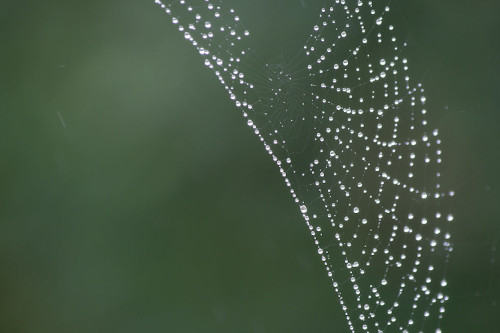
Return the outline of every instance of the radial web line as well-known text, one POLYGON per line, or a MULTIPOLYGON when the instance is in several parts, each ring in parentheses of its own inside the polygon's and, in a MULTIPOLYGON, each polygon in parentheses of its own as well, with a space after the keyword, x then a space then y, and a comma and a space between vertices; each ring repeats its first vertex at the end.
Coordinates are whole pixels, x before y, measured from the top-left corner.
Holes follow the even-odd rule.
POLYGON ((428 105, 423 85, 411 79, 408 60, 405 55, 408 48, 406 41, 400 41, 396 27, 391 23, 396 17, 389 6, 391 1, 359 1, 329 0, 319 9, 317 22, 306 36, 302 49, 287 62, 281 57, 267 62, 252 44, 252 36, 233 8, 224 6, 224 0, 155 0, 177 28, 202 57, 206 67, 213 72, 277 166, 306 224, 339 300, 350 331, 385 332, 441 332, 441 321, 448 298, 445 294, 447 265, 452 248, 449 231, 453 217, 449 208, 453 191, 446 191, 441 186, 442 151, 439 131, 431 126, 427 119, 428 105))

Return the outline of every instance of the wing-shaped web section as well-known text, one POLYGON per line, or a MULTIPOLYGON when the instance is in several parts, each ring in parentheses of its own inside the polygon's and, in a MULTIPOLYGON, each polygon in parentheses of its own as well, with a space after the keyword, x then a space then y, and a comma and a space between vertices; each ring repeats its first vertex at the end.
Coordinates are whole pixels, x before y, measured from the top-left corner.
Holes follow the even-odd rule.
POLYGON ((307 225, 344 312, 351 332, 368 331, 439 332, 447 298, 444 294, 446 266, 451 248, 448 226, 454 217, 449 213, 448 201, 453 192, 446 192, 440 187, 441 151, 439 133, 427 121, 426 99, 423 86, 411 81, 405 43, 391 23, 392 13, 388 3, 375 4, 371 1, 327 1, 300 52, 289 62, 265 62, 251 46, 251 35, 233 9, 223 6, 222 1, 157 1, 179 30, 204 58, 204 64, 214 72, 220 82, 276 164, 307 225))

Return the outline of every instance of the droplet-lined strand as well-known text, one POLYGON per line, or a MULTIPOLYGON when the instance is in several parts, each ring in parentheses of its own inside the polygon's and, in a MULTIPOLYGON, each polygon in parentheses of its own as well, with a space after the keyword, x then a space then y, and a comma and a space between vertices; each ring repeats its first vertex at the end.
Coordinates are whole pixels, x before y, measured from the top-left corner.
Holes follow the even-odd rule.
POLYGON ((222 1, 196 0, 155 1, 171 18, 172 22, 204 59, 204 63, 215 75, 277 166, 305 221, 344 312, 350 332, 367 331, 440 332, 440 321, 445 311, 446 264, 452 249, 448 229, 454 218, 447 210, 447 202, 454 192, 446 192, 441 186, 441 142, 438 131, 427 122, 427 101, 422 84, 413 82, 405 52, 407 45, 396 36, 397 28, 390 23, 391 8, 368 1, 329 1, 319 12, 318 22, 313 26, 300 54, 291 61, 265 62, 251 46, 251 35, 233 9, 224 7, 222 1))

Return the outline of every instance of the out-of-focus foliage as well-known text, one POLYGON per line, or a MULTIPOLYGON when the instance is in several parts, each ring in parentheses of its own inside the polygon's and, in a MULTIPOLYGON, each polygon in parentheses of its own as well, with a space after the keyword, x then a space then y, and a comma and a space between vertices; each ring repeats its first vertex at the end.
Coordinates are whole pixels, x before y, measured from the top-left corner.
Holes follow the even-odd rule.
MULTIPOLYGON (((4 0, 0 4, 0 263, 0 332, 340 332, 347 331, 342 313, 303 224, 276 169, 202 62, 152 1, 46 2, 4 0)), ((500 285, 498 265, 490 265, 491 246, 500 227, 498 221, 499 183, 498 78, 500 74, 498 3, 410 1, 394 7, 402 13, 415 46, 409 59, 419 64, 411 69, 424 79, 429 99, 434 102, 443 137, 448 187, 456 189, 453 237, 456 249, 449 266, 449 301, 443 329, 450 332, 488 331, 499 325, 497 316, 500 285)), ((311 12, 314 1, 234 2, 243 20, 246 16, 256 35, 264 36, 268 27, 280 20, 291 27, 278 33, 292 39, 301 39, 291 20, 311 12)))

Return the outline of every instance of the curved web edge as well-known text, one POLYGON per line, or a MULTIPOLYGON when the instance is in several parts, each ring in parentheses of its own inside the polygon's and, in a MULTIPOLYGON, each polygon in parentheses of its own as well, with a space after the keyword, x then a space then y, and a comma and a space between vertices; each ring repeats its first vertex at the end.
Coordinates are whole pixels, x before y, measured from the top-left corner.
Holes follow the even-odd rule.
POLYGON ((453 192, 445 193, 440 187, 441 145, 438 131, 429 129, 426 117, 426 98, 421 84, 412 85, 408 73, 408 61, 403 55, 406 44, 398 41, 392 25, 385 23, 390 10, 388 6, 376 8, 373 3, 335 1, 321 9, 318 22, 312 29, 301 56, 295 63, 272 66, 259 58, 253 50, 245 45, 250 36, 233 9, 225 9, 219 1, 179 1, 157 2, 204 59, 204 64, 214 73, 276 164, 302 214, 337 294, 351 331, 384 331, 391 328, 401 331, 423 331, 433 326, 438 333, 446 299, 444 294, 446 266, 451 248, 448 226, 454 216, 445 213, 447 199, 453 192))

